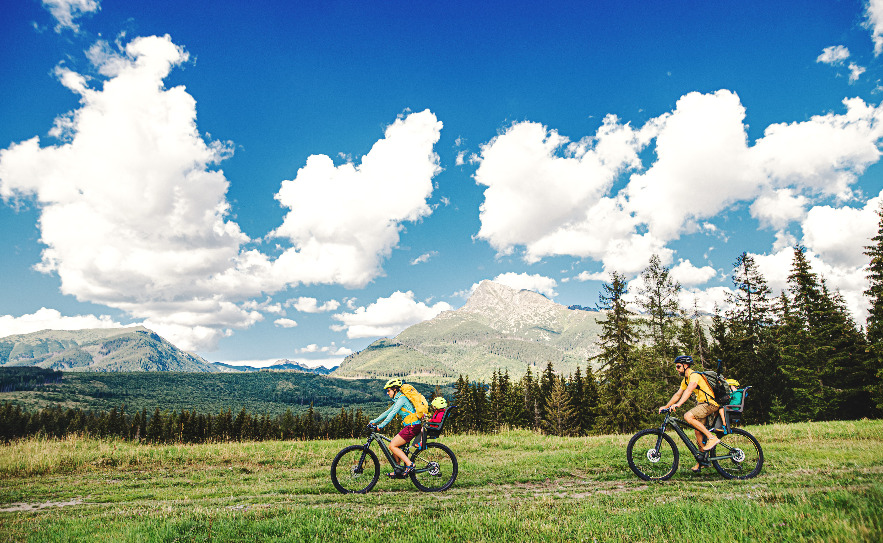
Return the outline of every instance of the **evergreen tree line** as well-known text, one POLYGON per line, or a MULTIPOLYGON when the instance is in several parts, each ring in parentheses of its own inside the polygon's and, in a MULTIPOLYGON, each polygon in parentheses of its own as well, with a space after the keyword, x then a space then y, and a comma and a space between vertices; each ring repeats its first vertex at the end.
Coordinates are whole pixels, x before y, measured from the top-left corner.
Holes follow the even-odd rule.
POLYGON ((587 435, 594 430, 598 399, 598 388, 590 366, 586 366, 586 375, 578 366, 575 372, 566 378, 555 373, 553 363, 549 361, 544 371, 535 376, 529 367, 521 379, 513 381, 507 372, 494 371, 490 384, 470 381, 468 377, 460 376, 455 386, 455 401, 458 410, 456 416, 450 422, 452 430, 458 432, 495 432, 503 427, 531 429, 551 434, 565 436, 587 435))
POLYGON ((597 307, 605 311, 599 341, 600 353, 592 359, 598 369, 594 374, 590 365, 568 377, 556 375, 550 361, 541 376, 533 377, 529 367, 524 377, 514 382, 507 373, 494 372, 490 385, 461 377, 457 382, 456 399, 460 412, 453 425, 460 431, 491 432, 503 426, 527 428, 558 435, 578 435, 590 433, 627 433, 659 423, 658 407, 664 405, 681 383, 672 362, 680 353, 693 356, 696 370, 717 370, 720 361, 722 374, 752 388, 747 395, 744 419, 751 423, 845 420, 880 417, 883 412, 883 211, 879 211, 878 231, 864 253, 870 260, 868 269, 870 310, 865 328, 856 323, 840 293, 830 289, 825 279, 812 270, 804 246, 795 246, 786 290, 774 297, 754 258, 745 252, 734 261, 732 275, 733 290, 726 311, 716 307, 709 326, 696 308, 681 307, 681 286, 655 254, 641 275, 637 291, 629 294, 625 276, 614 271, 602 290, 597 307))
POLYGON ((242 441, 355 438, 362 434, 369 420, 360 410, 342 410, 333 417, 326 417, 314 411, 311 405, 307 411, 295 416, 290 410, 275 417, 251 414, 243 409, 235 416, 230 409, 214 415, 185 411, 162 412, 158 408, 151 414, 144 410, 130 414, 123 407, 105 412, 84 411, 79 409, 56 406, 33 412, 23 411, 20 406, 5 402, 0 407, 0 441, 5 442, 31 436, 61 438, 71 435, 84 435, 100 438, 118 438, 147 443, 196 443, 242 441))

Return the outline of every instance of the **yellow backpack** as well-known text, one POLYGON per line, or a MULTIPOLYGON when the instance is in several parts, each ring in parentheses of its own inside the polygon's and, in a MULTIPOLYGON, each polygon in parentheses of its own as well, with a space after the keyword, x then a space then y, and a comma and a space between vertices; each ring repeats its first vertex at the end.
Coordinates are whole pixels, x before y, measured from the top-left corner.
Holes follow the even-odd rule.
POLYGON ((410 424, 416 421, 422 420, 428 413, 428 403, 424 396, 416 390, 416 388, 409 384, 403 384, 400 389, 401 391, 408 399, 415 408, 415 412, 411 413, 403 419, 403 424, 410 424))

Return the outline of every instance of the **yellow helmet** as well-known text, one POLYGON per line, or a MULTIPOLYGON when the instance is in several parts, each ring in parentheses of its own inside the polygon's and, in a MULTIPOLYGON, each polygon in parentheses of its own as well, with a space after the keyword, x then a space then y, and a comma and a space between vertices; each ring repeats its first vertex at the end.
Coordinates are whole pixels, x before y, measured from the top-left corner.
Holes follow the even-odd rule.
POLYGON ((439 396, 433 399, 431 403, 431 406, 436 409, 443 409, 447 408, 447 402, 444 397, 439 396))
POLYGON ((402 386, 402 382, 401 379, 395 378, 388 380, 384 387, 385 390, 391 388, 396 387, 400 388, 402 386))

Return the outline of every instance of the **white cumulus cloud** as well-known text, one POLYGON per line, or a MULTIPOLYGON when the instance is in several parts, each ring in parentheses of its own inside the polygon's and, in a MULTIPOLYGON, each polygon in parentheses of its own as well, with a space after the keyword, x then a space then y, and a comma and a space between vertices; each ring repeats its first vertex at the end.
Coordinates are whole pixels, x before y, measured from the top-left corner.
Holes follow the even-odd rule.
POLYGON ((842 64, 851 55, 847 47, 840 45, 824 48, 822 53, 817 57, 816 62, 833 65, 842 64))
MULTIPOLYGON (((550 298, 554 298, 558 293, 554 291, 558 284, 554 279, 536 274, 532 275, 525 273, 518 273, 511 272, 498 275, 493 281, 517 290, 522 290, 524 289, 540 293, 550 298)), ((477 284, 473 288, 477 288, 477 284)))
POLYGON ((65 28, 78 32, 80 27, 74 20, 86 14, 95 12, 100 9, 100 3, 96 0, 42 0, 43 5, 58 22, 55 31, 60 32, 65 28))
POLYGON ((284 328, 292 328, 297 326, 297 322, 291 319, 287 318, 279 318, 274 321, 274 325, 284 328))
POLYGON ((298 281, 305 283, 337 283, 350 287, 361 287, 380 274, 381 259, 388 256, 399 241, 399 224, 416 221, 432 213, 427 201, 433 191, 432 178, 440 171, 438 155, 432 149, 438 140, 442 125, 428 109, 399 119, 387 128, 384 139, 377 142, 359 165, 349 162, 335 166, 331 158, 324 155, 312 155, 293 180, 284 181, 276 197, 289 210, 282 225, 273 232, 274 236, 289 239, 293 247, 282 254, 274 264, 272 272, 287 282, 298 281))
MULTIPOLYGON (((565 255, 591 258, 603 264, 603 272, 579 275, 577 279, 597 279, 615 270, 630 276, 645 268, 650 254, 658 254, 665 265, 671 263, 675 252, 668 245, 688 233, 727 237, 727 232, 709 226, 709 219, 726 215, 731 208, 746 204, 761 227, 777 229, 777 248, 794 238, 783 229, 802 225, 813 206, 830 205, 837 209, 862 197, 853 186, 869 165, 879 162, 883 128, 883 108, 854 97, 843 101, 844 111, 813 116, 805 121, 770 125, 752 145, 747 138, 746 111, 737 94, 723 89, 710 94, 690 93, 679 99, 674 110, 649 120, 643 127, 633 128, 609 117, 595 136, 573 144, 553 130, 531 122, 517 123, 482 147, 480 165, 475 175, 477 183, 487 186, 480 214, 481 224, 477 237, 485 240, 500 253, 510 254, 521 248, 524 260, 532 263, 546 256, 565 255), (602 143, 612 143, 617 152, 603 152, 602 143), (655 153, 638 153, 651 144, 655 153)), ((821 259, 844 259, 827 248, 811 221, 806 223, 808 243, 819 244, 821 259)), ((700 273, 685 268, 691 281, 713 276, 713 270, 699 266, 700 273)))
POLYGON ((867 0, 866 5, 866 17, 865 26, 871 30, 872 37, 874 44, 874 49, 875 55, 879 55, 883 50, 883 0, 867 0))
POLYGON ((100 316, 88 315, 64 316, 57 310, 43 307, 33 313, 19 316, 7 315, 0 315, 0 337, 5 337, 11 335, 27 334, 44 330, 73 330, 97 328, 117 328, 127 326, 131 326, 135 324, 122 324, 105 315, 100 316))
POLYGON ((321 306, 316 298, 308 297, 300 297, 295 300, 291 300, 285 305, 293 306, 297 311, 305 313, 318 313, 338 310, 340 306, 340 302, 336 300, 330 300, 321 304, 321 306))
POLYGON ((327 156, 312 155, 293 181, 283 181, 276 199, 290 211, 274 235, 291 241, 277 259, 245 246, 251 241, 231 218, 231 207, 226 198, 229 182, 217 165, 232 153, 232 144, 206 140, 197 129, 195 99, 181 86, 166 89, 164 80, 172 69, 188 61, 190 55, 167 36, 138 37, 116 50, 103 41, 91 47, 87 54, 105 80, 95 81, 61 66, 55 72, 61 83, 81 98, 78 109, 59 116, 51 132, 61 143, 43 146, 38 136, 0 150, 0 195, 4 200, 35 199, 39 206, 40 242, 45 245, 38 270, 59 276, 62 292, 82 300, 124 310, 183 348, 211 349, 234 329, 249 327, 263 318, 261 312, 280 313, 281 307, 251 301, 256 297, 302 283, 325 283, 359 287, 382 273, 381 263, 397 244, 402 222, 419 220, 432 213, 426 201, 432 192, 432 177, 440 171, 434 150, 442 125, 429 110, 400 116, 358 165, 349 162, 335 167, 327 156))
POLYGON ((685 286, 698 285, 706 283, 713 278, 717 273, 713 267, 709 266, 704 266, 700 268, 695 266, 688 260, 681 260, 677 265, 671 268, 670 273, 672 279, 685 286))
POLYGON ((441 312, 454 309, 445 302, 439 302, 431 306, 424 303, 415 301, 413 291, 404 292, 397 291, 386 298, 381 298, 365 307, 358 307, 354 312, 335 314, 334 318, 343 324, 335 326, 336 330, 341 331, 345 330, 348 338, 393 337, 409 326, 428 320, 436 316, 441 312))

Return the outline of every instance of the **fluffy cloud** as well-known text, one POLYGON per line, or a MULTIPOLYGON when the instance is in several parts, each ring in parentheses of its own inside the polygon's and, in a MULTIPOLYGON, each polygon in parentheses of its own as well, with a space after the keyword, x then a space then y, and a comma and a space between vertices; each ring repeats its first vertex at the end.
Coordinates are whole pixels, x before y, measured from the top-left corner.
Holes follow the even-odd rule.
POLYGON ((297 352, 303 354, 310 354, 317 353, 330 354, 336 356, 347 356, 353 353, 351 349, 344 347, 338 347, 333 343, 329 346, 320 346, 316 344, 311 344, 297 350, 297 352))
POLYGON ((97 317, 93 315, 64 316, 57 310, 43 307, 34 313, 17 317, 10 315, 0 315, 0 337, 5 337, 11 335, 26 334, 43 330, 72 330, 96 328, 117 328, 125 326, 131 326, 114 321, 111 317, 104 315, 97 317))
MULTIPOLYGON (((518 245, 526 245, 529 260, 559 251, 575 251, 577 246, 586 254, 603 251, 604 247, 582 247, 594 237, 584 226, 592 214, 587 213, 609 189, 620 172, 640 165, 638 153, 643 146, 644 137, 627 125, 620 125, 615 116, 607 116, 595 137, 573 142, 540 124, 528 122, 517 123, 482 147, 480 165, 475 175, 476 182, 487 187, 480 210, 481 228, 477 237, 486 240, 501 253, 509 253, 518 245)), ((633 226, 631 222, 618 220, 607 227, 626 231, 633 226)), ((601 206, 600 213, 613 214, 618 203, 610 201, 601 206)))
POLYGON ((431 319, 441 312, 454 309, 446 302, 439 302, 432 306, 414 300, 414 295, 412 291, 404 292, 397 291, 387 298, 381 298, 366 307, 360 307, 351 313, 335 314, 334 318, 343 324, 333 327, 338 331, 346 330, 347 338, 393 337, 409 326, 431 319))
POLYGON ((716 270, 710 266, 705 266, 698 268, 692 264, 689 260, 682 260, 675 266, 671 268, 671 278, 682 285, 688 286, 704 284, 716 276, 716 270))
POLYGON ((251 241, 231 218, 226 195, 229 183, 217 165, 232 153, 232 144, 204 140, 196 126, 196 102, 183 87, 165 88, 163 80, 173 68, 187 62, 189 55, 167 36, 135 38, 118 51, 101 41, 87 53, 104 79, 100 87, 84 76, 61 66, 55 71, 61 83, 80 97, 80 108, 58 118, 51 132, 61 143, 42 147, 38 137, 0 149, 0 195, 4 200, 32 198, 39 204, 41 241, 45 246, 38 270, 59 275, 62 292, 82 300, 122 309, 184 348, 212 349, 220 338, 263 319, 262 311, 279 313, 279 309, 250 301, 255 297, 301 283, 337 283, 352 287, 363 285, 381 273, 381 263, 397 244, 401 223, 421 219, 432 212, 425 201, 432 193, 432 177, 440 171, 434 149, 442 126, 430 111, 400 116, 358 165, 349 162, 336 167, 326 155, 312 155, 293 181, 283 181, 276 199, 290 211, 274 234, 291 242, 276 259, 244 246, 251 241))
POLYGON ((861 268, 867 264, 867 257, 863 255, 864 247, 870 244, 870 240, 877 232, 878 219, 877 212, 883 202, 883 197, 879 196, 868 201, 864 207, 859 209, 847 207, 835 208, 828 206, 818 206, 811 209, 802 225, 804 245, 830 266, 838 268, 851 269, 861 268))
POLYGON ((865 24, 871 31, 872 37, 875 47, 874 46, 875 55, 879 55, 883 50, 883 0, 867 0, 866 9, 866 19, 865 24))
MULTIPOLYGON (((498 275, 493 281, 517 290, 522 290, 524 289, 540 293, 550 298, 554 298, 558 293, 554 291, 558 284, 554 279, 542 276, 537 274, 531 275, 524 273, 518 273, 511 272, 498 275)), ((477 288, 476 284, 473 289, 477 288)))
POLYGON ((763 225, 779 229, 784 228, 792 222, 805 216, 805 210, 808 200, 805 196, 798 194, 792 189, 771 190, 761 194, 750 206, 750 214, 763 225))
POLYGON ((285 305, 289 306, 293 306, 297 311, 305 313, 319 313, 337 310, 340 306, 340 302, 336 300, 330 300, 320 305, 319 304, 317 298, 307 297, 300 297, 295 300, 291 300, 285 305))
POLYGON ((230 208, 225 199, 228 184, 222 173, 211 168, 229 153, 224 145, 205 142, 195 128, 195 100, 181 87, 165 89, 162 81, 171 68, 188 60, 188 54, 171 42, 169 36, 133 39, 113 60, 114 77, 106 81, 100 91, 88 87, 84 77, 62 68, 57 72, 62 83, 80 96, 81 107, 56 123, 57 135, 64 140, 60 145, 41 147, 37 137, 0 151, 0 194, 3 198, 34 197, 42 207, 39 225, 44 249, 39 270, 59 274, 62 292, 84 300, 126 310, 137 317, 155 320, 181 330, 194 323, 216 328, 252 321, 253 316, 216 297, 208 279, 215 270, 227 268, 247 238, 235 223, 225 220, 230 208), (219 317, 210 322, 195 323, 207 310, 219 317))
POLYGON ((51 15, 58 21, 55 31, 60 33, 65 27, 78 33, 79 27, 74 20, 85 14, 98 11, 100 8, 98 0, 43 0, 43 6, 50 11, 51 15))
POLYGON ((849 82, 853 83, 859 79, 862 74, 866 72, 867 69, 865 67, 858 65, 854 63, 850 63, 849 66, 850 73, 849 78, 849 82))
MULTIPOLYGON (((723 90, 710 94, 690 93, 680 98, 674 110, 656 117, 637 130, 609 116, 595 136, 573 144, 553 130, 529 122, 517 123, 482 147, 480 165, 474 178, 487 188, 481 210, 481 227, 477 237, 487 240, 499 253, 510 253, 523 246, 523 257, 528 263, 553 254, 587 257, 603 262, 604 272, 580 277, 601 277, 614 270, 630 275, 646 267, 647 255, 658 254, 664 263, 670 263, 674 253, 667 245, 685 234, 707 231, 706 221, 737 204, 749 204, 752 215, 765 227, 779 228, 782 241, 789 237, 782 229, 804 220, 812 205, 832 199, 841 203, 856 198, 852 185, 868 166, 880 160, 878 145, 883 137, 883 110, 857 98, 844 100, 845 112, 814 116, 806 121, 768 126, 761 138, 749 146, 745 122, 746 112, 735 93, 723 90), (653 142, 656 150, 645 169, 637 153, 653 142), (614 180, 628 174, 627 183, 616 192, 614 180)), ((808 221, 807 243, 824 243, 815 233, 815 221, 808 221)), ((833 250, 820 247, 826 258, 834 257, 833 250)), ((842 53, 830 51, 832 58, 842 53)), ((714 275, 709 269, 702 276, 714 275)))
POLYGON ((297 326, 297 322, 291 319, 285 318, 275 319, 274 324, 277 326, 284 328, 292 328, 297 326))
POLYGON ((842 64, 851 55, 847 47, 840 45, 824 48, 822 53, 817 57, 816 62, 834 65, 842 64))
POLYGON ((433 147, 439 138, 442 124, 427 110, 400 118, 387 128, 384 139, 377 142, 358 165, 349 162, 335 166, 331 158, 324 155, 312 155, 293 180, 284 181, 276 197, 282 205, 290 209, 281 226, 273 232, 274 236, 289 239, 293 247, 282 254, 274 264, 273 272, 287 282, 298 281, 305 283, 336 283, 351 287, 362 287, 379 274, 381 261, 399 243, 399 223, 418 220, 432 213, 427 203, 433 189, 432 178, 441 171, 433 147))

